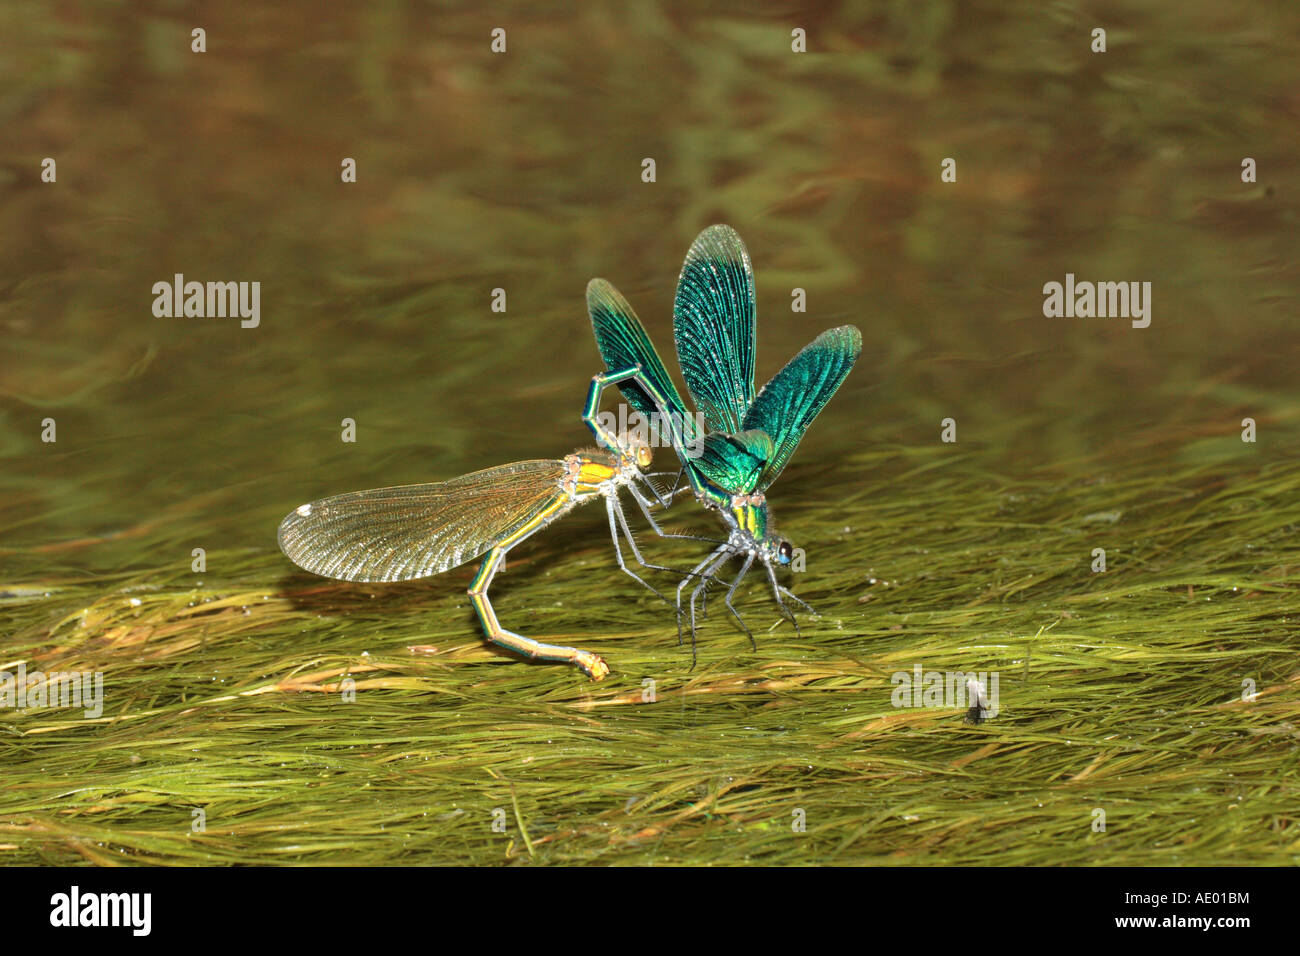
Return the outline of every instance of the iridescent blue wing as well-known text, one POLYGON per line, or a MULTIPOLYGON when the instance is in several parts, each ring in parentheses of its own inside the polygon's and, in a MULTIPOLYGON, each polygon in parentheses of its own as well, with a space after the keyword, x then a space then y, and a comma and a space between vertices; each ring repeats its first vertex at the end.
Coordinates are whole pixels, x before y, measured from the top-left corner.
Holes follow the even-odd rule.
POLYGON ((674 335, 679 362, 687 385, 710 431, 733 433, 742 431, 744 416, 754 397, 754 369, 756 306, 752 267, 746 247, 734 229, 725 225, 713 225, 701 232, 690 247, 679 277, 674 306, 674 335))
MULTIPOLYGON (((626 299, 606 280, 597 278, 590 281, 587 287, 587 302, 597 345, 608 371, 618 371, 638 364, 646 378, 664 394, 670 407, 664 410, 681 417, 688 440, 692 440, 698 435, 693 417, 686 415, 684 402, 638 317, 626 299)), ((660 413, 657 404, 635 381, 625 381, 618 386, 631 407, 647 416, 660 413)))
POLYGON ((732 434, 714 432, 704 437, 699 456, 690 460, 690 465, 716 487, 732 494, 748 494, 755 489, 774 450, 772 439, 759 429, 732 434))
POLYGON ((806 346, 764 386, 744 417, 744 428, 760 429, 771 436, 775 450, 767 464, 758 486, 763 491, 773 483, 795 450, 808 426, 834 394, 854 365, 862 346, 861 334, 855 326, 847 325, 825 331, 806 346))

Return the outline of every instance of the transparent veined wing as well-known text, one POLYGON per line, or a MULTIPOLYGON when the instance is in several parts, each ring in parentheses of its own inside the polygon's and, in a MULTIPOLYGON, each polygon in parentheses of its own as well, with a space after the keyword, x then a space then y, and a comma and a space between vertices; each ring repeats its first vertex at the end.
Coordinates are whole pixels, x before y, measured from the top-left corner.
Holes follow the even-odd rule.
POLYGON ((564 496, 559 484, 565 474, 565 462, 557 460, 531 460, 491 468, 442 482, 391 487, 343 494, 304 505, 289 514, 279 526, 278 543, 287 557, 302 569, 321 575, 346 581, 383 582, 410 580, 437 574, 479 556, 530 521, 564 496))
POLYGON ((703 230, 691 245, 679 277, 674 306, 674 334, 679 363, 686 383, 710 431, 734 433, 742 431, 744 416, 754 397, 754 374, 756 306, 752 266, 745 245, 733 228, 725 225, 715 225, 703 230))
POLYGON ((732 494, 748 494, 755 489, 774 450, 772 439, 760 430, 752 430, 734 434, 712 433, 704 437, 699 455, 691 460, 690 465, 716 487, 732 494))
MULTIPOLYGON (((686 439, 693 440, 697 434, 694 419, 686 414, 685 404, 641 322, 632 307, 613 285, 603 279, 597 278, 590 281, 587 287, 587 303, 598 348, 609 372, 618 371, 638 365, 647 379, 667 397, 669 407, 665 411, 675 415, 682 421, 686 439)), ((620 383, 619 388, 630 405, 647 417, 660 413, 657 403, 634 380, 620 383)))
POLYGON ((855 326, 847 325, 825 331, 806 346, 764 386, 745 415, 744 424, 745 429, 761 429, 771 437, 775 449, 759 484, 759 489, 764 490, 774 482, 795 450, 808 426, 835 393, 853 366, 862 348, 861 334, 855 326))

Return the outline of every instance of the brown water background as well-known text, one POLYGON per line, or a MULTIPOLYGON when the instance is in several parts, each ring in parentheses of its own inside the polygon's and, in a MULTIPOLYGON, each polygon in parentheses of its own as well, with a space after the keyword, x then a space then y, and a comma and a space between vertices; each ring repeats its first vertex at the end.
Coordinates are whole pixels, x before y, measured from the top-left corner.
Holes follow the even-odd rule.
POLYGON ((864 331, 864 357, 777 487, 830 496, 853 478, 854 453, 937 442, 940 418, 954 416, 966 447, 993 452, 1006 475, 1115 452, 1131 460, 1177 435, 1184 455, 1266 454, 1237 440, 1242 416, 1255 417, 1268 448, 1296 439, 1295 340, 1300 7, 1255 4, 1248 15, 1209 1, 1151 6, 922 2, 797 8, 664 3, 554 10, 528 4, 475 13, 443 5, 8 4, 0 17, 0 457, 0 562, 10 579, 129 568, 144 559, 130 530, 150 522, 149 548, 270 548, 279 516, 299 501, 345 489, 440 478, 511 459, 558 456, 587 440, 577 416, 587 380, 599 368, 582 297, 589 277, 606 276, 632 300, 661 347, 671 355, 670 301, 684 249, 702 226, 727 221, 748 241, 758 277, 760 383, 822 328, 853 321, 864 331), (1121 319, 1045 319, 1041 286, 1070 272, 1081 279, 1152 282, 1152 326, 1137 330, 1121 319), (154 318, 151 286, 180 272, 188 279, 261 281, 261 327, 243 330, 235 319, 154 318), (791 24, 807 29, 810 53, 790 52, 791 24), (103 537, 95 546, 32 552, 33 546, 103 537), (1108 53, 1091 53, 1089 30, 1108 26, 1108 53), (207 28, 208 53, 189 52, 191 26, 207 28), (58 159, 57 185, 38 181, 44 156, 58 159), (342 157, 357 158, 358 183, 340 183, 342 157), (492 55, 489 32, 505 26, 509 52, 492 55), (1259 184, 1240 182, 1244 156, 1258 161, 1259 184), (808 313, 789 310, 794 286, 808 290, 808 313), (343 417, 359 423, 355 445, 338 440, 343 417), (57 420, 57 445, 38 440, 45 416, 57 420), (940 182, 942 158, 957 159, 957 183, 940 182), (494 287, 507 289, 508 312, 489 311, 494 287), (657 160, 657 183, 640 181, 642 158, 657 160))

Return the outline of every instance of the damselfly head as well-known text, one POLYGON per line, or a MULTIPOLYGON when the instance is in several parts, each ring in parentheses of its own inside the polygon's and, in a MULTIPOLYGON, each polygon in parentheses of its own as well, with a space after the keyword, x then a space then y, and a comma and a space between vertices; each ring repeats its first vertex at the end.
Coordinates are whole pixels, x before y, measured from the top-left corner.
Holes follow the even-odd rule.
POLYGON ((762 548, 762 555, 764 560, 769 566, 782 567, 789 567, 793 562, 796 550, 792 542, 782 536, 770 521, 770 512, 765 511, 769 519, 764 526, 764 532, 760 540, 762 548))
POLYGON ((761 556, 768 565, 779 567, 789 567, 793 561, 796 550, 793 543, 775 533, 769 533, 761 542, 761 556))
POLYGON ((638 469, 645 470, 650 466, 653 460, 653 453, 647 441, 638 435, 626 431, 618 437, 620 451, 628 462, 635 464, 638 469))

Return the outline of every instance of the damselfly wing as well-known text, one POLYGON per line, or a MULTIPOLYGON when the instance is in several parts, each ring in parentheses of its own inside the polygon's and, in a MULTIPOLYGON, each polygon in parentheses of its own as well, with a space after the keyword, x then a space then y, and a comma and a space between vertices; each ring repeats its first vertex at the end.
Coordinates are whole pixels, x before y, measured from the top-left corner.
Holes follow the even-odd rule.
POLYGON ((343 494, 303 505, 285 517, 279 528, 279 545, 287 557, 302 569, 333 579, 361 582, 399 582, 427 577, 471 561, 535 521, 565 499, 560 487, 567 470, 563 460, 532 460, 494 467, 441 482, 391 487, 343 494))

